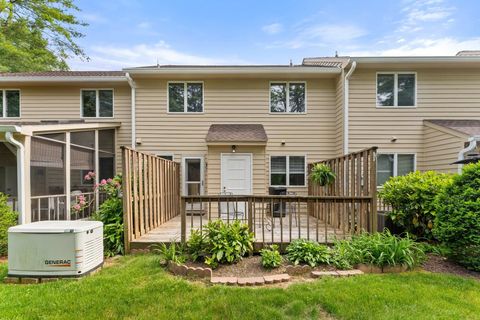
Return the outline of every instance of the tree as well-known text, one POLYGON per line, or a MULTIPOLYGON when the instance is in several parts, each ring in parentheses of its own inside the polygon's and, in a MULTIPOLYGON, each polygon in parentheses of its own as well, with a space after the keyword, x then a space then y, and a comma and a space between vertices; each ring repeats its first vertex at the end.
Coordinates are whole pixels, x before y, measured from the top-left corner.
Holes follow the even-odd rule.
POLYGON ((68 70, 67 59, 74 56, 89 60, 82 48, 75 41, 84 36, 77 28, 88 25, 75 18, 74 12, 81 10, 72 2, 75 0, 0 0, 0 71, 7 72, 60 70, 68 70))

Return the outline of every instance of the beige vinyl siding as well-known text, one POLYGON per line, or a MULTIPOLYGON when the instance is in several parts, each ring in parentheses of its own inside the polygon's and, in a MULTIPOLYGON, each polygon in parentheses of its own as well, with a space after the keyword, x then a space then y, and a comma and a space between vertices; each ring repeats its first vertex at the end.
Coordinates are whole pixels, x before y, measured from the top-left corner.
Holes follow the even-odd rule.
MULTIPOLYGON (((268 155, 307 155, 307 162, 329 158, 336 155, 336 82, 335 78, 321 79, 295 79, 299 81, 306 81, 307 107, 307 114, 269 114, 270 103, 270 81, 279 81, 283 79, 271 79, 204 79, 204 112, 200 114, 177 114, 167 113, 167 81, 173 79, 136 79, 137 87, 137 138, 143 140, 139 150, 153 153, 174 152, 176 162, 183 156, 194 155, 202 155, 206 157, 208 150, 205 139, 209 126, 215 123, 259 123, 264 125, 269 140, 265 149, 265 177, 262 183, 265 191, 268 187, 268 155), (282 139, 286 144, 282 147, 282 139)), ((220 180, 220 171, 208 172, 208 184, 213 184, 211 191, 216 194, 220 180), (217 181, 216 187, 213 181, 217 181)), ((292 187, 305 193, 306 188, 292 187)), ((256 193, 260 187, 254 187, 256 193)), ((186 80, 203 80, 198 78, 186 80)))
POLYGON ((447 132, 439 128, 425 124, 425 130, 424 134, 425 140, 422 161, 418 163, 418 170, 434 170, 442 172, 450 172, 452 173, 457 172, 458 166, 450 164, 458 159, 458 152, 464 148, 464 143, 468 140, 468 136, 457 133, 447 132))
MULTIPOLYGON (((83 84, 67 85, 52 84, 50 85, 33 85, 13 86, 21 90, 21 118, 13 121, 67 120, 77 120, 81 119, 81 89, 87 88, 92 89, 106 88, 114 90, 114 118, 85 118, 85 122, 121 122, 121 126, 117 131, 117 169, 121 168, 121 160, 120 146, 124 145, 131 146, 131 91, 128 84, 82 83, 83 84)), ((0 119, 0 123, 11 121, 8 119, 0 119)))
POLYGON ((336 155, 339 156, 343 155, 344 149, 343 151, 344 142, 343 144, 344 134, 344 116, 343 112, 344 104, 344 76, 343 72, 337 79, 336 84, 336 102, 335 100, 336 110, 336 155))
MULTIPOLYGON (((391 152, 414 153, 418 154, 417 163, 427 163, 427 159, 423 159, 424 128, 423 119, 480 119, 480 69, 432 69, 404 67, 394 69, 386 66, 380 69, 367 69, 357 68, 350 81, 350 127, 349 141, 350 152, 373 146, 378 146, 380 152, 391 152), (417 108, 376 108, 376 73, 383 71, 411 71, 417 73, 417 108), (391 142, 392 137, 396 137, 397 141, 391 142)), ((422 169, 428 169, 428 165, 424 165, 422 169)))

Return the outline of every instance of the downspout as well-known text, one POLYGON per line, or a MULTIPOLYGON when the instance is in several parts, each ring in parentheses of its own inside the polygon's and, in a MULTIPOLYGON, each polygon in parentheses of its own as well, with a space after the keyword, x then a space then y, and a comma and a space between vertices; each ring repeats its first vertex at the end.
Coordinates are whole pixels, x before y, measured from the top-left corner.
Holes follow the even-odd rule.
POLYGON ((136 84, 134 80, 131 77, 129 73, 126 73, 125 76, 131 88, 131 140, 131 148, 134 149, 136 148, 136 84))
POLYGON ((343 150, 345 155, 349 153, 349 81, 351 76, 355 70, 357 65, 356 61, 353 61, 350 69, 346 75, 345 77, 344 90, 344 122, 343 124, 344 128, 343 137, 344 135, 344 140, 343 142, 344 146, 343 150))
POLYGON ((6 140, 17 148, 17 182, 18 186, 17 187, 18 209, 19 215, 18 220, 19 224, 25 224, 26 222, 25 210, 26 206, 24 178, 25 174, 24 170, 25 166, 25 154, 24 156, 25 149, 22 143, 15 139, 12 132, 8 131, 9 132, 5 132, 5 136, 6 140))
MULTIPOLYGON (((473 150, 477 147, 477 142, 480 137, 471 137, 467 140, 469 141, 469 145, 465 148, 461 150, 458 154, 458 160, 460 161, 465 159, 465 154, 473 150)), ((458 173, 461 173, 463 165, 459 163, 458 168, 458 173)))

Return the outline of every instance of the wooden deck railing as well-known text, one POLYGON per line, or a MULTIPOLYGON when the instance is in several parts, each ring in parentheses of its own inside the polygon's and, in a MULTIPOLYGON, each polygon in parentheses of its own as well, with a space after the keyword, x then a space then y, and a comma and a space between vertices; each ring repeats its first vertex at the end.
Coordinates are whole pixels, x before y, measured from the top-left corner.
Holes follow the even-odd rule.
POLYGON ((250 196, 225 195, 211 196, 190 196, 182 197, 181 224, 181 242, 187 241, 192 230, 202 230, 209 221, 220 219, 227 223, 240 220, 248 225, 256 240, 256 244, 262 246, 266 244, 273 243, 283 246, 295 239, 305 238, 325 243, 331 243, 337 239, 347 238, 363 229, 368 229, 373 225, 372 206, 372 197, 366 196, 250 196))
MULTIPOLYGON (((359 227, 368 231, 373 231, 377 230, 377 196, 376 167, 377 147, 373 147, 352 153, 346 155, 318 162, 328 165, 337 177, 331 185, 324 187, 313 184, 309 179, 308 192, 309 196, 328 196, 351 197, 369 197, 371 201, 367 207, 361 205, 358 209, 360 213, 359 227)), ((308 166, 310 172, 315 163, 313 163, 308 166)), ((313 211, 314 215, 323 214, 322 212, 313 211)))
POLYGON ((130 243, 146 233, 180 214, 180 165, 174 161, 165 160, 150 154, 142 153, 126 147, 122 147, 123 173, 123 183, 122 190, 124 199, 123 203, 124 209, 125 241, 126 250, 128 253, 130 243))

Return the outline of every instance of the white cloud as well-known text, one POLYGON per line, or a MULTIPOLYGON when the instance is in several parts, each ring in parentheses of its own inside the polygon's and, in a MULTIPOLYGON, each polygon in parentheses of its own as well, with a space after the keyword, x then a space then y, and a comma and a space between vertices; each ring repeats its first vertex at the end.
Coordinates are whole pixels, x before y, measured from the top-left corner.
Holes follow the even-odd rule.
POLYGON ((140 44, 129 46, 101 45, 96 45, 91 47, 86 50, 90 58, 90 62, 83 62, 76 60, 72 60, 69 64, 72 70, 118 70, 127 67, 131 67, 147 65, 154 65, 158 62, 160 64, 192 64, 199 65, 222 64, 245 64, 245 61, 235 58, 220 58, 208 57, 186 53, 174 49, 162 41, 152 45, 148 44, 140 44))
POLYGON ((105 17, 95 13, 84 12, 80 12, 78 15, 80 19, 88 23, 104 23, 108 21, 105 17))
POLYGON ((398 22, 399 26, 396 32, 417 32, 435 23, 448 22, 453 22, 454 20, 452 16, 455 11, 455 7, 449 5, 443 0, 404 0, 405 6, 402 10, 404 17, 398 22))
POLYGON ((143 22, 142 22, 138 24, 137 25, 138 28, 141 29, 150 29, 152 26, 150 22, 145 21, 143 22))
POLYGON ((446 37, 442 38, 431 39, 427 38, 412 40, 407 43, 397 47, 387 47, 383 49, 375 50, 363 50, 347 52, 345 53, 352 56, 449 56, 454 55, 458 52, 464 50, 478 50, 480 47, 480 38, 475 38, 464 40, 455 39, 455 38, 446 37))
POLYGON ((350 24, 308 24, 306 25, 299 25, 295 31, 296 36, 289 40, 275 42, 267 47, 271 48, 282 47, 293 49, 297 49, 309 47, 329 47, 346 44, 367 34, 365 30, 357 26, 350 24))
POLYGON ((276 34, 282 31, 283 30, 283 26, 279 23, 271 23, 273 24, 266 25, 262 27, 262 31, 266 33, 271 35, 276 34))

